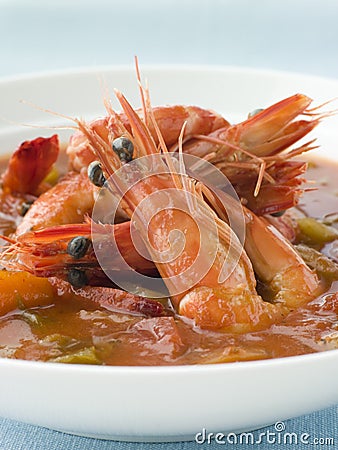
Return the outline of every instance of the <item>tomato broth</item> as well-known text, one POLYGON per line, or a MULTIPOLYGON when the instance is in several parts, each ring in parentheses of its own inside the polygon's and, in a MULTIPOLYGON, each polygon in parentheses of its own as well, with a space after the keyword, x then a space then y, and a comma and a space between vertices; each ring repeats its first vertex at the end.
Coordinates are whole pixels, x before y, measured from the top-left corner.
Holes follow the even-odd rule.
MULTIPOLYGON (((23 307, 18 299, 18 307, 0 318, 0 357, 69 363, 113 365, 174 365, 201 364, 276 358, 330 350, 338 347, 338 282, 332 281, 324 294, 307 304, 298 308, 285 317, 283 321, 263 331, 240 334, 223 333, 203 330, 195 326, 191 320, 175 314, 168 300, 162 300, 166 312, 160 317, 146 317, 99 305, 85 298, 85 287, 64 295, 62 284, 47 304, 32 308, 23 307)), ((294 213, 301 216, 308 215, 316 218, 331 217, 338 213, 338 202, 337 165, 319 160, 312 161, 306 178, 317 182, 307 186, 320 188, 305 193, 294 213)), ((12 232, 17 222, 14 212, 20 207, 21 199, 16 199, 16 203, 1 202, 0 232, 7 235, 12 232)), ((331 224, 334 228, 338 222, 333 220, 331 224)))

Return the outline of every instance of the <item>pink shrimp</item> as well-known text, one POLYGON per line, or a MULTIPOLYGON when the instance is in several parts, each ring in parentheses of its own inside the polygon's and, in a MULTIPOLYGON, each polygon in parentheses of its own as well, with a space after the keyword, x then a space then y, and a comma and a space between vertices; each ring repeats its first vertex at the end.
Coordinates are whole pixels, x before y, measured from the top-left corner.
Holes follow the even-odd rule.
POLYGON ((297 142, 316 127, 325 114, 316 113, 307 109, 312 101, 309 97, 301 94, 296 94, 277 103, 257 113, 243 122, 214 131, 207 136, 199 135, 188 141, 184 147, 185 152, 204 158, 216 165, 228 178, 246 205, 258 214, 274 213, 295 206, 302 192, 299 186, 304 180, 300 177, 306 169, 306 164, 298 161, 290 161, 291 158, 309 150, 313 149, 312 141, 296 149, 283 152, 297 142), (302 114, 312 117, 308 120, 293 120, 302 114))
POLYGON ((35 200, 22 221, 17 228, 16 233, 18 235, 26 232, 51 226, 81 222, 86 214, 90 214, 94 205, 96 188, 89 180, 87 174, 81 173, 70 172, 54 186, 35 200))
POLYGON ((110 271, 121 270, 118 255, 114 253, 115 248, 113 242, 117 242, 117 247, 127 264, 135 270, 143 274, 152 275, 156 274, 156 267, 152 261, 143 257, 135 248, 130 234, 130 222, 112 225, 108 224, 97 224, 88 219, 86 223, 59 225, 35 231, 29 231, 16 237, 7 239, 12 245, 6 249, 2 256, 2 261, 5 267, 12 270, 23 270, 39 277, 57 277, 66 281, 71 281, 71 274, 82 275, 83 285, 111 286, 112 282, 105 274, 97 260, 92 243, 94 238, 97 245, 103 246, 109 258, 110 271), (82 248, 75 244, 74 251, 70 250, 72 240, 81 237, 83 243, 82 248))

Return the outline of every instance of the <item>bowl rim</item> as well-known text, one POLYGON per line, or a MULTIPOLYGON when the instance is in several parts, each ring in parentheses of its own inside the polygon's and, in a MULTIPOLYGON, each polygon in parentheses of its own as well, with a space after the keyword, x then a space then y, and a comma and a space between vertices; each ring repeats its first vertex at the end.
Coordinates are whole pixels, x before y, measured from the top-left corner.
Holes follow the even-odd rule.
MULTIPOLYGON (((338 82, 338 78, 325 76, 315 75, 294 71, 252 67, 248 66, 208 64, 170 64, 164 63, 152 64, 146 63, 140 65, 141 72, 146 75, 147 71, 156 73, 165 70, 173 72, 179 72, 184 71, 192 73, 196 71, 208 73, 213 72, 241 73, 244 75, 249 74, 301 78, 307 81, 328 82, 338 82)), ((73 66, 66 68, 26 72, 20 74, 0 76, 0 84, 30 81, 47 78, 77 76, 95 75, 101 72, 111 73, 121 71, 125 71, 135 73, 135 68, 133 64, 108 64, 106 65, 91 65, 73 66)))

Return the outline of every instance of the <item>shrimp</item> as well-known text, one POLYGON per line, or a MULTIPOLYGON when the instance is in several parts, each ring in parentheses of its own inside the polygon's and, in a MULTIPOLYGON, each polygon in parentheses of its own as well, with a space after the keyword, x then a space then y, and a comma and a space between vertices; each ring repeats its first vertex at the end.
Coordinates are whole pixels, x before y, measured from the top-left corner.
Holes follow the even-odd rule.
POLYGON ((76 287, 82 287, 82 285, 103 286, 111 286, 112 282, 105 274, 97 260, 92 242, 95 238, 96 244, 104 247, 109 257, 109 267, 111 271, 120 270, 118 255, 114 254, 114 247, 112 243, 112 234, 117 244, 118 249, 129 266, 141 273, 148 275, 156 275, 156 267, 152 261, 143 257, 135 248, 130 234, 130 221, 118 224, 98 224, 88 219, 85 223, 61 225, 28 232, 20 235, 15 239, 11 238, 6 239, 13 245, 6 248, 2 256, 2 262, 5 267, 12 270, 23 270, 39 277, 55 277, 69 282, 74 285, 74 277, 78 276, 75 280, 76 287))
POLYGON ((263 217, 258 217, 248 210, 245 210, 246 220, 246 236, 245 249, 253 265, 254 270, 260 280, 268 285, 273 295, 273 302, 285 304, 288 308, 293 309, 315 298, 323 292, 323 286, 314 271, 310 269, 288 241, 282 235, 276 228, 263 217))
MULTIPOLYGON (((286 238, 272 225, 265 218, 259 217, 243 206, 246 224, 246 234, 244 249, 252 265, 254 272, 259 280, 266 286, 265 295, 273 307, 282 314, 286 314, 298 307, 314 299, 323 292, 324 286, 315 272, 308 267, 286 238)), ((197 295, 188 294, 180 306, 179 312, 192 318, 197 322, 204 322, 204 315, 208 317, 208 312, 211 308, 213 315, 219 308, 219 302, 223 300, 221 295, 213 293, 211 297, 208 297, 208 302, 204 303, 203 296, 207 291, 204 286, 197 295)), ((260 320, 260 327, 263 323, 268 324, 267 320, 271 320, 271 316, 267 319, 264 315, 260 320)), ((243 309, 239 311, 242 315, 249 314, 243 301, 243 309)), ((257 304, 261 304, 261 297, 253 297, 257 304)), ((237 295, 230 301, 238 301, 237 295)), ((250 327, 251 331, 257 329, 250 327)))
MULTIPOLYGON (((127 214, 131 217, 139 208, 143 201, 148 200, 148 209, 157 210, 156 202, 152 204, 152 194, 173 189, 181 193, 184 200, 189 193, 199 200, 188 204, 189 214, 178 209, 162 210, 154 215, 145 228, 142 218, 139 222, 141 237, 151 256, 166 253, 172 257, 166 260, 153 258, 153 263, 166 284, 173 304, 178 313, 191 319, 200 327, 217 331, 241 333, 264 329, 283 320, 290 310, 302 302, 308 301, 315 296, 320 288, 320 284, 316 276, 292 251, 291 247, 285 244, 282 237, 270 229, 267 223, 247 213, 248 241, 244 250, 235 234, 226 221, 218 217, 203 197, 203 184, 187 176, 177 172, 167 152, 167 147, 156 120, 153 110, 148 106, 148 120, 142 120, 121 93, 117 92, 117 96, 128 120, 128 129, 120 116, 110 109, 109 123, 111 127, 129 139, 141 160, 137 170, 142 170, 142 157, 161 155, 162 164, 157 161, 156 169, 161 168, 167 175, 152 170, 154 166, 145 164, 145 169, 150 171, 147 177, 136 182, 131 189, 124 190, 128 185, 128 180, 133 179, 134 173, 128 171, 128 164, 111 151, 106 139, 90 125, 80 120, 76 121, 81 132, 85 136, 101 165, 105 175, 115 191, 122 192, 127 214), (205 256, 212 252, 212 242, 217 242, 213 263, 198 279, 185 274, 196 259, 201 248, 205 256), (257 292, 254 268, 265 283, 270 283, 274 296, 272 302, 264 301, 257 292), (170 246, 172 229, 178 231, 186 238, 183 251, 177 257, 170 246), (202 217, 202 232, 209 238, 200 243, 198 230, 192 217, 202 217), (122 166, 126 169, 126 179, 109 178, 122 166), (270 246, 265 246, 260 253, 258 240, 267 236, 270 246), (277 253, 265 275, 264 271, 271 251, 277 253), (148 125, 150 121, 157 136, 156 141, 148 125), (305 277, 305 288, 300 286, 301 276, 305 277), (216 225, 216 230, 209 229, 212 222, 216 225), (166 172, 165 167, 170 167, 170 173, 166 172)), ((45 230, 35 232, 34 237, 41 238, 45 230)), ((115 232, 115 225, 111 232, 115 232)))
MULTIPOLYGON (((194 106, 178 106, 167 106, 155 107, 153 110, 156 120, 166 144, 169 146, 177 142, 178 137, 184 122, 186 122, 186 135, 204 134, 208 134, 220 128, 225 129, 229 124, 223 117, 212 111, 194 106)), ((83 132, 79 131, 71 137, 67 150, 71 166, 73 170, 80 171, 87 168, 89 164, 96 159, 95 154, 86 136, 83 132)), ((94 133, 107 143, 114 139, 115 128, 109 116, 108 117, 96 119, 88 125, 94 133)), ((122 113, 117 115, 119 120, 128 132, 132 130, 127 115, 122 113)), ((157 135, 153 126, 149 123, 149 130, 157 145, 158 143, 157 135)), ((141 109, 136 111, 139 116, 143 117, 143 112, 141 109)))
POLYGON ((70 172, 54 186, 36 199, 17 228, 16 233, 18 235, 31 231, 56 225, 76 223, 82 221, 85 215, 91 213, 95 200, 95 193, 97 190, 89 180, 87 174, 81 173, 70 172))
POLYGON ((260 215, 275 213, 293 206, 297 203, 302 191, 298 187, 304 181, 300 176, 306 171, 306 163, 297 161, 290 161, 291 158, 314 148, 312 140, 296 149, 284 152, 289 147, 305 136, 317 126, 325 114, 320 114, 308 109, 312 100, 307 96, 300 94, 296 94, 260 111, 243 122, 211 132, 208 136, 202 135, 194 136, 183 147, 184 152, 203 158, 214 164, 226 175, 238 194, 249 208, 260 215), (310 120, 295 120, 300 114, 311 116, 310 120))
MULTIPOLYGON (((188 265, 195 260, 201 245, 197 238, 198 234, 191 216, 182 211, 174 209, 163 210, 153 216, 146 231, 141 225, 141 237, 151 254, 168 251, 171 230, 179 230, 186 239, 184 250, 180 255, 165 262, 160 260, 154 262, 170 293, 172 302, 178 313, 190 318, 200 327, 214 330, 240 333, 267 328, 272 324, 281 321, 289 311, 293 303, 289 296, 282 296, 284 285, 288 283, 287 272, 275 284, 284 302, 269 303, 264 301, 256 292, 256 282, 251 262, 229 225, 216 216, 201 195, 198 183, 188 177, 184 179, 174 171, 167 177, 150 172, 147 178, 140 180, 123 195, 131 213, 147 198, 151 198, 151 194, 167 189, 175 188, 184 193, 189 192, 200 198, 201 206, 194 205, 190 211, 193 216, 200 214, 199 207, 210 213, 217 225, 217 232, 220 238, 217 247, 214 262, 202 277, 191 285, 189 278, 184 275, 188 265), (233 267, 224 279, 220 279, 220 273, 229 266, 233 267), (178 293, 176 283, 180 284, 182 288, 178 293)), ((117 121, 119 127, 132 141, 141 156, 160 154, 149 129, 122 94, 117 91, 117 96, 132 128, 129 133, 117 116, 112 113, 113 120, 117 121)), ((108 154, 102 140, 93 129, 82 121, 78 121, 79 127, 89 140, 108 178, 121 166, 114 155, 108 154)), ((278 270, 293 262, 299 267, 300 260, 293 261, 293 254, 288 258, 288 249, 284 248, 283 263, 275 268, 275 275, 271 278, 272 267, 268 279, 278 280, 278 270)), ((158 136, 162 152, 166 156, 166 146, 150 109, 149 114, 158 136)), ((209 251, 208 247, 215 237, 208 229, 210 224, 207 219, 204 230, 210 238, 203 243, 205 256, 209 251)), ((113 176, 113 188, 121 191, 126 180, 115 181, 113 176)), ((314 274, 312 286, 319 284, 314 274)), ((255 242, 256 235, 252 233, 252 237, 255 242)), ((152 207, 156 211, 156 203, 152 207)), ((265 248, 269 253, 272 249, 265 248)), ((170 160, 165 161, 170 166, 170 160)))
MULTIPOLYGON (((247 155, 241 153, 241 149, 250 153, 258 157, 265 157, 274 155, 288 148, 307 134, 317 125, 320 119, 320 115, 314 118, 316 119, 292 121, 302 114, 308 114, 311 112, 307 109, 313 100, 302 94, 296 94, 274 104, 266 109, 261 110, 241 123, 218 130, 209 136, 222 140, 218 143, 221 148, 218 149, 216 158, 222 158, 222 155, 233 154, 238 150, 237 157, 247 159, 247 155)), ((208 146, 201 144, 198 149, 198 156, 203 157, 208 150, 208 146)), ((205 138, 206 142, 211 142, 211 139, 205 138)))

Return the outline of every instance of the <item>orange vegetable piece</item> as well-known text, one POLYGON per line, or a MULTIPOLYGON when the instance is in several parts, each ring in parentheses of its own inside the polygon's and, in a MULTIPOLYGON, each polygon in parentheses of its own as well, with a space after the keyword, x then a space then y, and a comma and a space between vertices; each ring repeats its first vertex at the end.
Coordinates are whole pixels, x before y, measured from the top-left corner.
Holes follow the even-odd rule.
POLYGON ((0 271, 0 315, 4 315, 18 308, 28 308, 51 304, 54 298, 54 290, 48 279, 36 277, 26 272, 11 272, 2 270, 4 271, 0 271))

